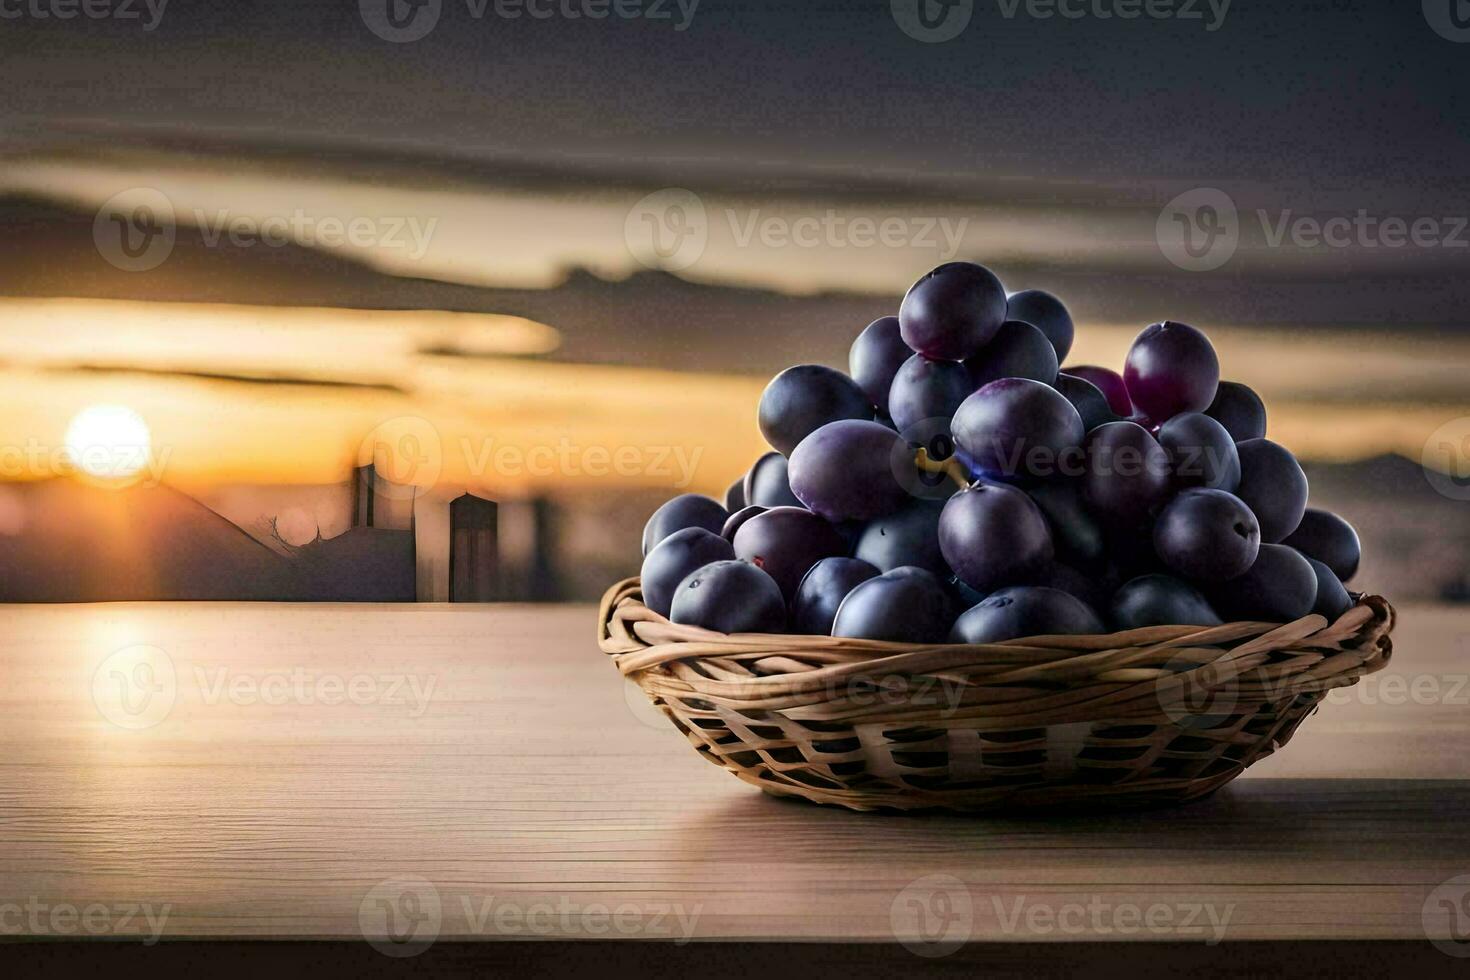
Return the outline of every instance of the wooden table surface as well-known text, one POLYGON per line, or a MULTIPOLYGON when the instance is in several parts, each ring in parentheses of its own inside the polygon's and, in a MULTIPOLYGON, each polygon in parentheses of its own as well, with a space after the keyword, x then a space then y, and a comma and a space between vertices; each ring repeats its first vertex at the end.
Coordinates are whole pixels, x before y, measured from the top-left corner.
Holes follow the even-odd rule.
POLYGON ((903 942, 924 956, 966 940, 1389 938, 1419 940, 1469 927, 1470 877, 1470 612, 1441 607, 1403 608, 1392 665, 1352 692, 1336 692, 1287 747, 1210 800, 1183 808, 1127 815, 1013 819, 858 814, 769 798, 702 761, 596 651, 592 607, 116 604, 3 608, 0 669, 0 935, 363 937, 391 932, 410 941, 484 937, 853 939, 903 942))

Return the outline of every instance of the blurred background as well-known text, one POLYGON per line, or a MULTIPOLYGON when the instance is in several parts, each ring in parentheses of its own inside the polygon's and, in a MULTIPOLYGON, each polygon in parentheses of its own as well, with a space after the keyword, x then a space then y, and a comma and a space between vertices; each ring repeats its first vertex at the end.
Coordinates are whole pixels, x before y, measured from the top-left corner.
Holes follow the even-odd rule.
POLYGON ((687 490, 720 496, 763 450, 754 412, 764 381, 786 365, 813 361, 844 368, 850 341, 934 264, 961 257, 990 265, 1011 289, 1047 288, 1069 303, 1079 332, 1070 361, 1115 367, 1144 325, 1168 317, 1201 326, 1217 344, 1225 377, 1252 385, 1268 403, 1270 436, 1302 457, 1317 505, 1346 515, 1364 536, 1364 566, 1353 585, 1407 599, 1470 600, 1470 195, 1470 30, 1455 3, 1064 0, 822 0, 329 0, 225 5, 181 0, 7 0, 0 20, 0 600, 194 596, 447 599, 449 541, 462 527, 495 556, 494 598, 585 601, 638 567, 642 522, 662 499, 687 490))

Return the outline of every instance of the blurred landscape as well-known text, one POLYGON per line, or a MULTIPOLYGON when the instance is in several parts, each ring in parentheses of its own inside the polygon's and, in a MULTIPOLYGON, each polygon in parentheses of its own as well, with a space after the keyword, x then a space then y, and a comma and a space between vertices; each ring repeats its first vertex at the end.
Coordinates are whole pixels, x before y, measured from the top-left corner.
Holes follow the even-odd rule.
MULTIPOLYGON (((763 450, 754 406, 769 375, 796 362, 845 366, 849 342, 871 319, 893 312, 909 280, 955 256, 990 264, 1011 288, 1045 287, 1067 300, 1079 328, 1071 362, 1117 366, 1137 330, 1165 316, 1196 323, 1217 343, 1226 377, 1252 384, 1268 402, 1271 436, 1299 453, 1312 481, 1313 503, 1345 514, 1364 536, 1364 568, 1353 585, 1406 598, 1470 598, 1470 504, 1438 492, 1421 466, 1436 461, 1432 434, 1470 415, 1470 345, 1461 328, 1470 286, 1457 256, 1303 255, 1244 238, 1228 270, 1201 276, 1165 261, 1153 223, 1175 188, 1074 188, 1067 195, 940 182, 709 177, 679 188, 528 167, 473 166, 435 158, 313 156, 296 147, 249 155, 234 145, 110 133, 104 140, 70 133, 11 154, 0 174, 0 444, 7 446, 0 496, 0 595, 52 599, 216 593, 247 579, 241 598, 354 597, 351 583, 301 593, 314 561, 380 583, 417 526, 420 552, 427 542, 419 503, 379 536, 390 558, 353 552, 352 485, 378 445, 412 445, 412 465, 393 476, 441 509, 465 491, 503 505, 501 537, 521 548, 499 597, 536 600, 590 599, 638 566, 641 524, 663 498, 689 490, 720 496, 763 450), (128 481, 95 481, 76 491, 71 430, 80 411, 120 405, 146 423, 148 466, 128 481), (854 223, 900 221, 909 237, 855 246, 854 223), (649 251, 649 234, 676 233, 672 249, 649 251), (197 521, 198 534, 166 534, 197 521)), ((386 594, 412 598, 414 587, 399 575, 386 594)))

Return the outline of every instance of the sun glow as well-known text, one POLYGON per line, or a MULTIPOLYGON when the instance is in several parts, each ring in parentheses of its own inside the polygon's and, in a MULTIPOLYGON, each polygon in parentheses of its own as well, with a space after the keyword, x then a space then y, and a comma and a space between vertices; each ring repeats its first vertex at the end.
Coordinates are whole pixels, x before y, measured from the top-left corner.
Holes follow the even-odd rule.
POLYGON ((150 428, 139 414, 126 406, 104 404, 86 407, 77 413, 69 423, 64 439, 68 459, 76 469, 90 476, 105 479, 123 479, 135 475, 146 465, 151 447, 150 428))

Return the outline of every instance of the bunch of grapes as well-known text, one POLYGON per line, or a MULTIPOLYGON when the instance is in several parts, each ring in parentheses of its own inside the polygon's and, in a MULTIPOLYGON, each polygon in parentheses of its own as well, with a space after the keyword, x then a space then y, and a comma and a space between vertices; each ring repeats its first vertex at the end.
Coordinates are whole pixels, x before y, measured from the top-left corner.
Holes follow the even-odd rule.
POLYGON ((956 262, 940 266, 913 284, 898 313, 869 324, 851 346, 848 375, 819 365, 794 366, 773 378, 759 402, 759 426, 772 448, 718 501, 691 493, 671 499, 652 515, 643 533, 642 589, 646 605, 674 621, 724 632, 792 632, 917 643, 983 643, 1036 635, 1092 634, 1155 625, 1216 625, 1229 620, 1289 621, 1314 612, 1333 620, 1353 605, 1345 586, 1359 565, 1359 537, 1345 519, 1307 506, 1308 480, 1291 452, 1266 438, 1266 411, 1259 397, 1246 385, 1220 380, 1217 355, 1203 332, 1177 321, 1150 325, 1133 341, 1121 373, 1088 364, 1061 368, 1073 344, 1074 322, 1060 299, 1037 289, 1007 295, 998 277, 979 264, 956 262))

